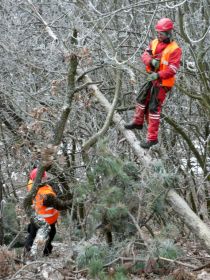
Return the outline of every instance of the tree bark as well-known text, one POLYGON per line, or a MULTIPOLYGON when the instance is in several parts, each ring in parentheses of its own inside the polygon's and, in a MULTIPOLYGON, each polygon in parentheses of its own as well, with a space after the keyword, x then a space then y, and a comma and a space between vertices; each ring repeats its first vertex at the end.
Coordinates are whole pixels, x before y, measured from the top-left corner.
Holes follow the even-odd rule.
POLYGON ((210 251, 210 230, 208 226, 194 213, 185 201, 185 200, 180 197, 172 188, 168 193, 166 199, 173 209, 179 216, 179 217, 195 235, 199 238, 201 242, 206 248, 209 253, 210 251))
MULTIPOLYGON (((147 154, 145 154, 145 150, 141 148, 139 144, 139 140, 138 140, 133 132, 128 130, 125 130, 124 126, 125 122, 119 114, 115 113, 114 112, 113 119, 114 123, 115 123, 117 128, 125 137, 133 149, 134 153, 144 162, 145 166, 149 165, 151 161, 151 157, 147 154)), ((96 85, 93 84, 88 86, 88 87, 93 93, 100 103, 107 111, 108 112, 110 112, 111 105, 108 101, 100 91, 96 85)), ((85 74, 84 79, 86 83, 93 83, 91 79, 86 75, 85 74)))
POLYGON ((3 245, 4 243, 4 234, 3 219, 3 184, 2 180, 1 165, 0 166, 0 245, 3 245))
POLYGON ((121 87, 122 70, 117 70, 116 77, 116 82, 115 93, 114 97, 113 102, 110 107, 110 109, 107 115, 107 117, 102 128, 85 143, 84 142, 83 149, 86 153, 87 152, 91 146, 95 144, 98 140, 100 138, 105 134, 108 129, 110 125, 111 120, 112 120, 115 108, 117 104, 121 87))
MULTIPOLYGON (((175 212, 177 213, 180 218, 186 225, 197 237, 205 247, 208 253, 210 253, 210 228, 193 212, 189 206, 185 201, 174 189, 170 189, 166 196, 166 200, 170 205, 175 212)), ((113 121, 116 125, 116 127, 124 136, 131 146, 135 155, 143 162, 144 166, 148 168, 152 160, 146 151, 140 147, 139 142, 136 137, 134 133, 130 131, 124 129, 124 123, 125 123, 119 114, 115 113, 113 116, 113 121)), ((92 90, 93 94, 104 108, 109 112, 111 104, 108 101, 100 91, 96 85, 89 85, 89 89, 92 90)), ((92 81, 88 76, 84 76, 85 81, 91 83, 92 81)))

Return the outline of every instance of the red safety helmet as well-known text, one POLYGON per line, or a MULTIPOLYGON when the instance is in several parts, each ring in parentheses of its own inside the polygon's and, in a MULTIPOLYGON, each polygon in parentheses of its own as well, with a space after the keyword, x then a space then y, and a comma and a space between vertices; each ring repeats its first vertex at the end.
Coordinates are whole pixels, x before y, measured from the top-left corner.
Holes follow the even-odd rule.
MULTIPOLYGON (((30 178, 31 180, 35 180, 37 174, 37 170, 39 169, 36 168, 34 169, 30 172, 30 178)), ((47 174, 45 170, 42 177, 42 179, 46 179, 47 178, 47 174)))
POLYGON ((169 31, 174 29, 174 25, 172 21, 168 18, 163 18, 159 20, 155 26, 155 30, 160 32, 169 31))

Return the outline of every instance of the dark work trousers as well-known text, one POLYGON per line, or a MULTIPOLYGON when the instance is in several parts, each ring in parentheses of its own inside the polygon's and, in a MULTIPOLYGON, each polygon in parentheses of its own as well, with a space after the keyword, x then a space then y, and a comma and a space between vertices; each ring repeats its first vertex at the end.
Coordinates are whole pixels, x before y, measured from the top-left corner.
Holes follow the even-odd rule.
MULTIPOLYGON (((25 248, 27 252, 29 252, 32 246, 34 240, 36 236, 37 230, 38 232, 38 228, 32 221, 28 226, 28 235, 25 242, 25 248)), ((52 252, 53 245, 52 247, 51 241, 52 242, 56 233, 56 230, 55 223, 50 225, 51 228, 49 233, 49 237, 46 243, 43 253, 46 257, 47 256, 52 252)))

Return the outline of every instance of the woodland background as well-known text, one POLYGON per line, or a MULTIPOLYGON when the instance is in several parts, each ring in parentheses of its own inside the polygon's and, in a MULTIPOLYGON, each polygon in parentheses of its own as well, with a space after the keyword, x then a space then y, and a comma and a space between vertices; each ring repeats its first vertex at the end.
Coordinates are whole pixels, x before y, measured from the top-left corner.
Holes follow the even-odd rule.
POLYGON ((26 272, 37 279, 110 279, 162 279, 201 279, 193 270, 208 262, 210 249, 209 211, 210 147, 209 125, 210 119, 210 77, 209 73, 210 41, 210 0, 163 1, 101 0, 48 0, 1 0, 0 5, 0 121, 0 209, 1 279, 22 279, 26 272), (175 23, 174 37, 183 51, 182 62, 173 91, 169 94, 162 113, 159 144, 147 152, 139 147, 139 141, 145 138, 146 130, 132 132, 124 130, 123 124, 132 118, 137 93, 147 76, 139 56, 155 36, 154 24, 162 17, 170 17, 175 23), (71 210, 63 214, 58 228, 57 239, 60 245, 55 249, 54 258, 60 270, 51 269, 54 275, 50 277, 39 262, 19 272, 25 264, 21 252, 29 218, 27 214, 26 187, 29 172, 35 166, 39 166, 39 172, 34 188, 33 196, 42 174, 47 168, 50 180, 60 188, 60 197, 65 200, 72 199, 71 210))

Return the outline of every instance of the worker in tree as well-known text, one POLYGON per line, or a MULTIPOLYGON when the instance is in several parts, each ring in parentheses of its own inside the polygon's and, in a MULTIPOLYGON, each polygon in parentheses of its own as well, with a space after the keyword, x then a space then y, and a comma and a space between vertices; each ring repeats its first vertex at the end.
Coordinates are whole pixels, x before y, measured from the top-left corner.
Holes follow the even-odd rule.
MULTIPOLYGON (((56 233, 56 229, 55 225, 57 221, 59 214, 59 210, 65 210, 72 205, 70 200, 65 202, 58 198, 54 188, 49 185, 44 183, 47 178, 47 174, 45 171, 42 178, 42 186, 38 190, 36 195, 33 201, 33 205, 32 206, 34 211, 31 217, 30 223, 28 227, 28 235, 25 244, 25 248, 26 252, 30 252, 30 257, 36 256, 39 243, 44 243, 45 245, 43 252, 44 256, 48 256, 52 251, 53 247, 51 243, 56 233)), ((31 171, 29 181, 27 186, 27 190, 30 191, 37 174, 37 167, 31 171)))
POLYGON ((146 82, 141 89, 137 99, 137 103, 132 123, 125 124, 125 129, 142 129, 145 115, 148 123, 147 140, 140 143, 141 147, 147 149, 158 143, 158 133, 160 121, 160 117, 161 109, 168 92, 171 90, 175 82, 175 76, 180 66, 182 51, 176 42, 172 39, 172 32, 174 28, 173 22, 168 18, 161 18, 154 27, 157 32, 157 38, 152 41, 141 57, 142 60, 146 67, 148 74, 146 82))

